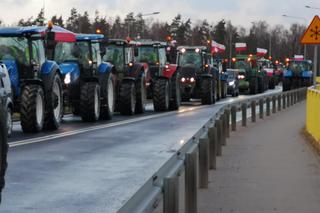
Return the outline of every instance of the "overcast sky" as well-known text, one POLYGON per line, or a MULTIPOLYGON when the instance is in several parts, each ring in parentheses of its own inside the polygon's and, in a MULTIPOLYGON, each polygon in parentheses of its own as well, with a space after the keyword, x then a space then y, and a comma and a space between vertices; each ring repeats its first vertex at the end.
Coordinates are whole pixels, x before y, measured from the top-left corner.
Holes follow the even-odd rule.
POLYGON ((112 16, 119 15, 123 18, 128 12, 143 13, 147 13, 157 11, 162 12, 158 15, 153 17, 154 20, 161 20, 170 21, 179 12, 185 20, 190 17, 195 22, 201 19, 207 19, 210 23, 213 22, 215 23, 223 18, 227 20, 231 20, 233 24, 249 27, 251 22, 259 20, 264 20, 272 25, 279 24, 283 24, 287 26, 294 22, 299 22, 303 24, 304 20, 285 18, 281 16, 284 14, 303 17, 309 22, 316 13, 320 14, 320 10, 312 10, 305 8, 305 4, 320 8, 320 2, 315 0, 311 1, 297 0, 160 0, 70 0, 0 0, 0 19, 7 24, 13 25, 21 18, 27 18, 31 16, 35 16, 45 4, 45 15, 48 20, 53 14, 62 15, 65 19, 70 13, 70 8, 75 7, 80 12, 88 11, 92 18, 95 10, 99 10, 101 15, 106 16, 112 16))

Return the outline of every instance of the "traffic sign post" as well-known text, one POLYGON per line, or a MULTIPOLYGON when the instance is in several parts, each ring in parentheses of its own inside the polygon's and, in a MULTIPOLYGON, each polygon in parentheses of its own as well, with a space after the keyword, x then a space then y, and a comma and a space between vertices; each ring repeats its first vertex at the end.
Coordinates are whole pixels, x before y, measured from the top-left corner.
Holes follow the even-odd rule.
POLYGON ((316 85, 317 70, 318 62, 318 46, 320 43, 320 20, 319 16, 315 16, 313 20, 305 32, 301 39, 301 44, 308 45, 314 45, 314 52, 313 71, 313 83, 315 87, 316 85))

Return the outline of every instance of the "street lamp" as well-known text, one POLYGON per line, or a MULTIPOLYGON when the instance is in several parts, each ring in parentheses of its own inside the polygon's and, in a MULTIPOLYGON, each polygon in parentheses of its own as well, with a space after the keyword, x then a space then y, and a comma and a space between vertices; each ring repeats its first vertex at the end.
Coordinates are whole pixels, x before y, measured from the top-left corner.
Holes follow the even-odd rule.
POLYGON ((140 17, 151 16, 160 14, 160 12, 153 12, 151 13, 142 14, 140 12, 139 14, 131 18, 127 19, 124 20, 128 22, 129 22, 128 25, 128 37, 130 37, 130 33, 131 29, 130 30, 130 25, 134 20, 135 22, 135 17, 140 17))
POLYGON ((309 9, 311 9, 320 10, 320 8, 306 5, 305 7, 309 9))
MULTIPOLYGON (((288 18, 302 20, 304 20, 304 23, 307 28, 307 19, 303 17, 296 16, 292 16, 284 14, 283 16, 282 14, 283 17, 288 18)), ((307 47, 308 46, 304 45, 304 58, 307 59, 307 47)))

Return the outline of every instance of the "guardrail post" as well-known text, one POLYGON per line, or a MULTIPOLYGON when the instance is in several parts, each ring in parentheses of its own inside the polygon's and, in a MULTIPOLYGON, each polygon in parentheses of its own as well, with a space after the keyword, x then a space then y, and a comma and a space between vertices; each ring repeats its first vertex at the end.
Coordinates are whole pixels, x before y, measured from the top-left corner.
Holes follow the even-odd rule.
POLYGON ((290 102, 292 102, 290 104, 291 106, 294 105, 294 92, 293 90, 290 94, 290 100, 291 98, 290 102))
POLYGON ((226 135, 228 139, 230 136, 230 110, 229 109, 225 109, 226 117, 226 135))
POLYGON ((236 131, 236 120, 237 108, 236 106, 232 106, 231 109, 231 121, 232 131, 236 131))
POLYGON ((209 169, 216 169, 216 165, 217 147, 217 139, 218 141, 217 134, 217 128, 215 127, 210 127, 208 131, 209 145, 209 169))
POLYGON ((164 207, 164 213, 178 213, 179 211, 179 182, 178 177, 171 177, 169 178, 165 178, 164 181, 164 203, 163 201, 164 207))
POLYGON ((208 138, 200 138, 199 141, 199 187, 202 188, 208 188, 208 181, 209 171, 208 173, 209 167, 209 163, 208 165, 209 159, 209 152, 208 145, 209 143, 208 138))
POLYGON ((297 92, 297 102, 300 102, 301 98, 300 95, 301 93, 299 89, 297 92))
POLYGON ((290 106, 290 95, 291 94, 287 93, 287 108, 291 107, 290 106))
POLYGON ((251 101, 251 120, 253 123, 256 122, 256 101, 252 100, 254 101, 251 101))
POLYGON ((226 146, 227 133, 226 128, 226 117, 224 112, 220 117, 220 118, 222 125, 222 145, 225 146, 226 146))
POLYGON ((216 119, 215 124, 215 126, 217 130, 217 156, 222 156, 222 128, 221 121, 220 119, 216 119))
POLYGON ((186 153, 185 158, 185 212, 188 213, 198 213, 197 208, 198 210, 197 203, 197 169, 197 154, 198 153, 195 152, 191 153, 186 153))
POLYGON ((283 109, 286 109, 286 93, 284 93, 282 97, 283 97, 283 109))
POLYGON ((283 110, 281 108, 281 103, 282 99, 281 101, 281 95, 278 95, 278 111, 279 111, 283 110))
POLYGON ((262 119, 263 119, 264 115, 264 100, 263 99, 259 99, 259 118, 262 119))
POLYGON ((272 112, 275 114, 277 110, 276 103, 276 98, 274 95, 272 98, 272 112))
POLYGON ((242 113, 242 126, 245 127, 246 127, 247 123, 247 104, 246 103, 242 103, 241 107, 242 113))
POLYGON ((294 104, 298 103, 297 102, 297 91, 294 91, 294 104))
POLYGON ((270 116, 270 99, 268 96, 266 99, 266 116, 270 116))

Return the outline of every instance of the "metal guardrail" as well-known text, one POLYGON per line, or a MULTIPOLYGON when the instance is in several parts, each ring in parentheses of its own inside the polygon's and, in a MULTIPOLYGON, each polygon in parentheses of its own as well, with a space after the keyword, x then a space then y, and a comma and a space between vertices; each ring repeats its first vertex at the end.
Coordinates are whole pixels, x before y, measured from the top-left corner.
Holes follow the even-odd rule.
POLYGON ((320 94, 319 86, 316 88, 312 87, 308 88, 307 96, 306 119, 306 128, 308 132, 316 141, 320 142, 320 94))
POLYGON ((208 188, 208 175, 210 169, 216 169, 216 157, 222 155, 222 148, 226 143, 227 139, 230 135, 230 131, 236 131, 237 127, 237 113, 241 113, 242 120, 241 125, 246 127, 247 123, 247 111, 251 109, 251 121, 256 123, 257 117, 257 107, 259 110, 259 119, 287 108, 306 98, 306 88, 301 88, 295 90, 271 94, 267 94, 237 102, 219 107, 218 112, 213 114, 211 118, 184 144, 182 148, 173 155, 135 194, 118 212, 120 213, 145 212, 152 212, 162 203, 163 212, 168 213, 177 213, 179 210, 179 177, 184 174, 185 182, 184 187, 185 199, 185 213, 197 213, 197 193, 198 187, 203 188, 208 188))

